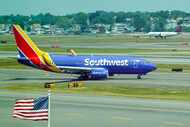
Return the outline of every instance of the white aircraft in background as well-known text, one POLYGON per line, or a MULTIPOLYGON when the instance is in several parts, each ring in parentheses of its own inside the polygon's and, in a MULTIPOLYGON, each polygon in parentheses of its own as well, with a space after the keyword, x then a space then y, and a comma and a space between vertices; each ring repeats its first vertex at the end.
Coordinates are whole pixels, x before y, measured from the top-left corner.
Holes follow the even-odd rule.
POLYGON ((175 28, 175 32, 150 32, 146 34, 150 37, 154 37, 158 38, 165 39, 168 37, 175 36, 179 35, 182 31, 182 27, 179 25, 175 28))
POLYGON ((167 37, 176 36, 180 34, 180 32, 150 32, 146 34, 149 35, 147 36, 159 38, 166 39, 167 37))
POLYGON ((9 30, 2 30, 1 32, 0 30, 0 34, 4 34, 9 33, 9 30))

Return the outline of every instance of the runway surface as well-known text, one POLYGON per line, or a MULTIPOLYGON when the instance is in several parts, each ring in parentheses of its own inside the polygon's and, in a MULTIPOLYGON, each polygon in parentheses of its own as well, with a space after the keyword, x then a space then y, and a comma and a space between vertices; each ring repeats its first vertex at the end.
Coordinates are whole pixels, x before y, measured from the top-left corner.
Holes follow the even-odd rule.
MULTIPOLYGON (((137 80, 136 75, 117 75, 112 77, 111 76, 109 80, 101 81, 91 81, 87 82, 88 85, 93 84, 93 83, 103 85, 101 84, 114 85, 130 85, 149 86, 153 86, 157 87, 162 86, 190 86, 190 77, 189 79, 190 74, 189 73, 161 72, 153 72, 149 74, 145 76, 144 75, 142 80, 137 80)), ((17 84, 22 83, 20 84, 26 83, 26 86, 29 82, 30 84, 35 83, 42 83, 42 84, 49 81, 60 81, 64 79, 64 78, 68 78, 71 76, 69 75, 58 74, 52 73, 47 73, 43 71, 32 69, 0 69, 0 84, 1 86, 11 84, 17 84)))
MULTIPOLYGON (((189 73, 161 72, 153 72, 149 74, 144 76, 142 80, 137 80, 136 75, 117 75, 112 77, 111 76, 109 80, 97 81, 90 81, 86 83, 89 85, 92 83, 100 84, 100 85, 104 84, 111 85, 122 85, 151 86, 177 86, 190 86, 190 75, 189 73)), ((70 76, 71 75, 67 75, 52 73, 47 73, 43 71, 34 69, 0 69, 0 86, 12 84, 17 84, 21 83, 21 84, 25 83, 27 86, 28 82, 29 84, 36 83, 44 83, 50 81, 60 81, 64 79, 65 78, 69 78, 70 76)))
MULTIPOLYGON (((135 42, 128 42, 130 41, 122 42, 105 42, 101 41, 95 42, 88 42, 88 40, 85 42, 80 42, 80 45, 79 42, 68 43, 66 42, 60 43, 56 43, 62 48, 97 48, 102 49, 107 48, 107 49, 111 48, 120 49, 127 49, 131 48, 140 49, 177 49, 175 48, 182 50, 188 50, 190 49, 189 42, 185 42, 182 39, 181 42, 174 42, 170 41, 162 42, 155 42, 159 40, 152 40, 152 42, 144 42, 146 43, 141 42, 141 43, 137 41, 135 42), (185 45, 183 44, 185 43, 185 45)), ((48 47, 47 46, 51 47, 51 43, 41 42, 39 42, 40 45, 44 47, 48 47)))
MULTIPOLYGON (((155 53, 149 52, 145 53, 136 53, 116 54, 112 54, 108 53, 110 54, 103 53, 105 54, 99 53, 94 53, 97 55, 129 55, 138 57, 143 58, 147 60, 156 64, 189 64, 190 62, 190 55, 187 54, 186 53, 188 52, 180 52, 179 55, 175 55, 178 53, 172 52, 157 52, 155 53), (180 55, 180 53, 186 54, 187 55, 180 55)), ((1 59, 12 58, 17 58, 17 54, 18 53, 14 52, 9 51, 11 52, 0 51, 0 57, 1 59)), ((88 54, 82 53, 84 54, 79 54, 82 55, 91 55, 93 54, 88 54)))
MULTIPOLYGON (((86 126, 95 127, 156 127, 189 127, 190 123, 189 119, 190 117, 190 103, 186 102, 165 101, 153 100, 135 99, 131 99, 124 97, 118 97, 96 96, 92 96, 70 95, 61 95, 53 94, 52 99, 52 111, 51 109, 52 117, 52 127, 61 127, 65 126, 74 127, 88 127, 86 126)), ((45 93, 36 94, 22 93, 9 92, 5 91, 1 91, 0 98, 0 112, 1 110, 0 121, 1 125, 5 125, 8 127, 46 127, 48 123, 44 122, 35 122, 19 120, 12 119, 11 116, 12 107, 14 103, 15 99, 26 97, 36 97, 46 95, 45 93)))
MULTIPOLYGON (((91 96, 77 95, 66 95, 63 90, 63 94, 53 94, 52 99, 52 127, 64 127, 62 126, 70 127, 190 127, 190 102, 165 101, 141 99, 137 99, 124 97, 91 96)), ((86 42, 82 43, 61 43, 60 48, 102 48, 107 49, 111 48, 120 49, 130 49, 169 49, 170 51, 141 52, 135 53, 135 52, 123 54, 113 54, 116 55, 132 55, 142 57, 157 64, 190 64, 190 53, 186 50, 190 50, 189 43, 184 45, 183 46, 183 39, 182 42, 175 42, 141 43, 129 42, 125 43, 121 42, 117 43, 113 42, 107 43, 106 42, 90 43, 86 42), (179 51, 171 51, 174 49, 181 50, 179 51)), ((90 81, 85 84, 89 85, 96 84, 101 86, 102 84, 107 85, 125 86, 126 85, 136 86, 140 88, 142 86, 151 86, 160 88, 160 86, 175 87, 190 87, 190 73, 160 72, 156 71, 142 77, 144 78, 141 80, 137 80, 135 75, 117 75, 105 81, 90 81)), ((44 83, 50 81, 59 81, 65 78, 70 77, 62 74, 46 73, 42 71, 34 69, 10 69, 6 68, 4 69, 0 69, 0 86, 5 86, 9 85, 22 84, 26 85, 44 83)), ((45 96, 48 94, 39 92, 34 94, 32 91, 28 93, 23 93, 1 90, 0 88, 0 126, 7 127, 47 127, 47 122, 35 122, 19 120, 14 120, 11 116, 12 109, 15 99, 33 97, 45 96)), ((16 52, 0 51, 0 58, 3 59, 16 57, 16 52)), ((42 47, 51 47, 52 44, 39 42, 42 47)), ((107 53, 106 55, 113 55, 107 53)))

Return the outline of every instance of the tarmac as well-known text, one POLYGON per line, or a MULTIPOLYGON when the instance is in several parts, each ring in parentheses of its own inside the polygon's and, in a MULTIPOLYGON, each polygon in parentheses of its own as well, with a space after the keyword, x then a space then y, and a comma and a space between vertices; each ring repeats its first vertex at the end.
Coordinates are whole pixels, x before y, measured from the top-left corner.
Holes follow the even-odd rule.
MULTIPOLYGON (((74 127, 125 127, 189 127, 190 123, 189 119, 190 117, 190 102, 143 99, 139 99, 123 97, 93 96, 58 94, 52 94, 52 127, 61 127, 65 126, 74 127)), ((172 42, 150 43, 136 43, 132 42, 124 43, 115 43, 113 42, 108 44, 103 42, 98 43, 87 45, 89 43, 80 43, 80 45, 75 43, 70 44, 68 43, 61 45, 61 48, 114 48, 127 48, 158 49, 178 49, 183 51, 177 52, 153 52, 131 53, 126 54, 129 55, 133 55, 143 57, 148 60, 157 64, 190 64, 190 58, 189 53, 185 50, 190 50, 190 46, 183 46, 181 42, 172 42)), ((90 81, 86 82, 86 85, 90 85, 95 83, 101 85, 101 84, 110 85, 134 85, 138 87, 145 86, 157 87, 159 88, 163 86, 172 87, 190 87, 190 73, 182 72, 178 73, 174 72, 162 72, 156 71, 142 77, 142 80, 137 80, 135 75, 116 75, 105 81, 90 81)), ((0 126, 7 127, 47 127, 47 122, 37 122, 18 120, 11 118, 12 110, 15 100, 20 98, 45 96, 48 94, 43 92, 32 93, 22 93, 15 91, 0 90, 0 126)), ((18 84, 27 84, 44 83, 50 81, 60 81, 65 78, 70 77, 62 74, 46 73, 42 71, 30 68, 26 69, 12 69, 0 69, 0 85, 3 86, 18 84)), ((0 51, 0 58, 15 58, 16 56, 15 52, 4 52, 0 51)), ((122 54, 114 54, 118 56, 122 54)))
MULTIPOLYGON (((162 101, 158 100, 138 99, 122 97, 94 96, 71 95, 63 94, 60 95, 56 94, 52 94, 51 105, 51 122, 53 127, 62 127, 66 126, 73 127, 88 127, 86 126, 95 127, 142 127, 189 127, 190 123, 189 119, 190 117, 190 102, 162 101)), ((48 122, 36 122, 28 121, 13 119, 11 116, 12 109, 15 99, 26 97, 36 97, 46 95, 46 93, 31 94, 27 93, 18 93, 6 91, 1 91, 0 97, 1 105, 1 110, 0 121, 1 125, 9 127, 46 127, 48 122)))
MULTIPOLYGON (((151 53, 142 53, 134 54, 136 53, 120 54, 114 54, 98 53, 98 55, 129 55, 143 58, 147 60, 156 64, 189 64, 190 62, 190 54, 188 57, 188 54, 186 55, 177 55, 173 53, 169 52, 159 52, 153 53, 149 52, 151 53)), ((8 52, 4 51, 0 51, 0 58, 17 58, 17 53, 15 52, 10 51, 8 52)), ((88 54, 83 53, 83 54, 80 55, 91 55, 93 54, 88 54)), ((183 53, 185 54, 187 52, 183 53)))
MULTIPOLYGON (((151 72, 150 74, 143 76, 141 80, 137 80, 136 75, 116 75, 112 77, 111 76, 109 80, 99 81, 88 81, 87 80, 86 85, 89 85, 93 83, 100 84, 100 85, 104 84, 111 85, 109 84, 116 85, 127 85, 146 86, 153 86, 157 87, 164 86, 179 86, 183 87, 184 86, 188 87, 190 86, 189 81, 190 83, 189 73, 185 73, 181 72, 178 73, 174 72, 151 72)), ((47 73, 43 71, 32 69, 0 69, 0 84, 1 86, 6 85, 17 83, 15 84, 23 83, 21 84, 26 83, 26 84, 30 82, 30 84, 33 83, 45 83, 51 81, 61 81, 65 78, 70 78, 69 75, 57 74, 51 73, 47 73)))
MULTIPOLYGON (((123 97, 94 96, 72 95, 64 94, 64 90, 62 94, 52 94, 52 111, 51 109, 52 125, 54 127, 61 127, 65 126, 74 127, 88 127, 86 126, 95 127, 139 127, 189 127, 190 123, 189 121, 190 115, 190 102, 170 101, 131 98, 123 97)), ((175 87, 190 87, 189 81, 190 83, 189 73, 182 73, 160 72, 156 71, 144 76, 142 80, 137 80, 135 75, 117 75, 108 80, 104 81, 89 81, 84 84, 89 85, 94 83, 98 84, 102 84, 109 85, 121 85, 125 86, 127 84, 138 86, 157 87, 165 86, 170 87, 170 86, 175 87)), ((23 98, 29 98, 34 97, 45 96, 48 94, 43 92, 32 93, 34 92, 21 93, 14 91, 10 91, 0 90, 0 125, 8 127, 47 127, 47 122, 36 122, 13 119, 11 115, 12 113, 12 109, 16 99, 23 98)), ((44 83, 48 81, 59 81, 65 78, 65 75, 59 74, 50 73, 46 73, 42 71, 33 69, 0 69, 0 85, 3 86, 18 84, 26 84, 44 83)))

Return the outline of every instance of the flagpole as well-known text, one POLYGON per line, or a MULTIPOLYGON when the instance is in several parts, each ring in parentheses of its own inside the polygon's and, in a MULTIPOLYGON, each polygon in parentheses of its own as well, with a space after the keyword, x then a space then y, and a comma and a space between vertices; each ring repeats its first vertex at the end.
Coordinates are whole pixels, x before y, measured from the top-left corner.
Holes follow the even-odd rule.
POLYGON ((51 127, 51 111, 50 108, 51 110, 51 105, 50 101, 51 97, 51 88, 49 88, 48 91, 48 127, 51 127))

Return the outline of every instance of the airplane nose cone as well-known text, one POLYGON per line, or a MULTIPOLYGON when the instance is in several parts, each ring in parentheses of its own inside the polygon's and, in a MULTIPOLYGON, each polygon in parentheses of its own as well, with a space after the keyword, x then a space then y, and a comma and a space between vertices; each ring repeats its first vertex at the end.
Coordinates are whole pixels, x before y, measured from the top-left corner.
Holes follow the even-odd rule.
POLYGON ((149 66, 151 71, 153 71, 157 69, 156 65, 154 64, 150 64, 149 66))

